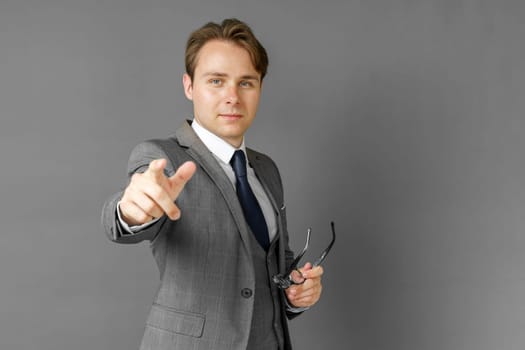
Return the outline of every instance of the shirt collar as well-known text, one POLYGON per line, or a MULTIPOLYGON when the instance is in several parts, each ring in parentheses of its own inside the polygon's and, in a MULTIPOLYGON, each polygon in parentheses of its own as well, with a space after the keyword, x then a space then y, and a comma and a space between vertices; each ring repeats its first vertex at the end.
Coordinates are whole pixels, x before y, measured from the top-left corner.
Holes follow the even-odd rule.
POLYGON ((193 119, 191 126, 197 135, 208 149, 219 159, 226 164, 230 164, 229 163, 235 151, 241 149, 246 155, 246 149, 245 145, 244 138, 239 148, 234 147, 219 137, 208 130, 198 123, 196 119, 193 119))

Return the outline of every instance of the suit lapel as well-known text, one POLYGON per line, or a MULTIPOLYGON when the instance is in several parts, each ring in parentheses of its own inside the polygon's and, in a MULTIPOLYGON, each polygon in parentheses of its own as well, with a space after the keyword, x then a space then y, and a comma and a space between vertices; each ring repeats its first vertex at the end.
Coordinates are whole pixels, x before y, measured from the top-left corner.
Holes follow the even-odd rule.
POLYGON ((280 192, 278 188, 273 180, 272 175, 268 170, 269 168, 268 166, 261 157, 251 150, 247 148, 247 154, 250 165, 252 166, 257 177, 261 183, 268 196, 273 207, 276 212, 278 212, 280 208, 281 203, 278 203, 279 194, 280 192))
MULTIPOLYGON (((279 176, 275 174, 273 164, 268 164, 264 157, 259 156, 257 152, 247 149, 247 153, 248 159, 264 189, 266 192, 276 214, 277 226, 277 232, 276 236, 272 242, 277 242, 285 232, 283 217, 285 208, 284 203, 282 189, 279 176)), ((280 242, 278 245, 279 272, 283 274, 286 268, 285 253, 285 243, 280 242)))
POLYGON ((239 230, 242 241, 245 246, 250 257, 251 257, 250 240, 250 233, 247 226, 242 209, 238 200, 237 195, 230 181, 224 171, 211 152, 202 142, 195 133, 188 122, 184 122, 181 128, 176 131, 176 135, 178 143, 187 149, 187 153, 197 162, 213 181, 223 196, 227 204, 237 226, 239 230))

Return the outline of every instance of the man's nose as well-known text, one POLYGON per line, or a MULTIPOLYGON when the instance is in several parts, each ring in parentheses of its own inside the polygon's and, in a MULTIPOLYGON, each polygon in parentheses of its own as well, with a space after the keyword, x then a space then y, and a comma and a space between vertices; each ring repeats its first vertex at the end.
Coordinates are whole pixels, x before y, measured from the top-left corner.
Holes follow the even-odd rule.
POLYGON ((236 86, 231 86, 233 87, 228 87, 226 91, 226 97, 227 103, 231 104, 235 104, 239 102, 239 95, 238 90, 236 86))

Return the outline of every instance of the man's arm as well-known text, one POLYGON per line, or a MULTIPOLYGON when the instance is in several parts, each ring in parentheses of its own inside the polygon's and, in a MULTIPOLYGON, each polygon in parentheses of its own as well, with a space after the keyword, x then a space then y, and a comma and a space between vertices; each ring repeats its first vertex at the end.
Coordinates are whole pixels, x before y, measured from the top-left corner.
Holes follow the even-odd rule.
POLYGON ((170 169, 166 171, 167 162, 165 158, 155 159, 155 157, 165 157, 164 152, 151 142, 145 142, 137 146, 132 152, 128 165, 129 183, 125 190, 114 195, 107 200, 104 206, 102 214, 102 223, 109 238, 114 241, 121 243, 135 243, 145 240, 152 240, 160 230, 167 217, 173 220, 177 220, 181 213, 175 203, 176 199, 186 183, 192 176, 196 169, 194 162, 185 162, 175 171, 170 169), (130 233, 120 224, 119 217, 129 226, 139 226, 147 223, 157 218, 161 219, 137 233, 130 233), (171 172, 174 175, 168 176, 171 172))

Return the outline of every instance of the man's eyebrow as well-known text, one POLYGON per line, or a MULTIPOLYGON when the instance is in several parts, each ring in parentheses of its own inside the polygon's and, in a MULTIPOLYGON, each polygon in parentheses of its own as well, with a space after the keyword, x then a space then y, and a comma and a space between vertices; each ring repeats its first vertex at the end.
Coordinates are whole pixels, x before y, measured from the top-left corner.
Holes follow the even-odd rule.
MULTIPOLYGON (((207 72, 202 75, 204 77, 210 77, 208 76, 217 77, 226 77, 230 76, 226 73, 221 72, 209 71, 211 72, 207 72)), ((241 80, 254 80, 258 81, 260 80, 258 76, 256 75, 247 74, 240 77, 241 80)))
POLYGON ((207 72, 202 75, 205 77, 210 76, 223 77, 227 77, 228 75, 229 74, 218 72, 207 72))
POLYGON ((260 80, 258 76, 254 75, 245 75, 240 77, 242 78, 240 79, 247 80, 254 80, 258 81, 260 80))

